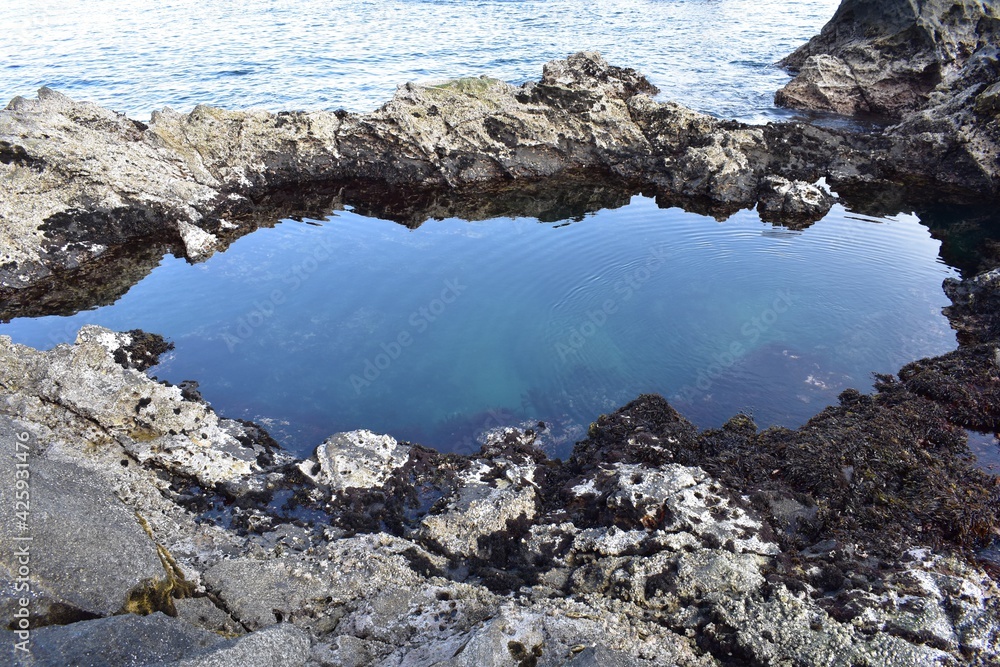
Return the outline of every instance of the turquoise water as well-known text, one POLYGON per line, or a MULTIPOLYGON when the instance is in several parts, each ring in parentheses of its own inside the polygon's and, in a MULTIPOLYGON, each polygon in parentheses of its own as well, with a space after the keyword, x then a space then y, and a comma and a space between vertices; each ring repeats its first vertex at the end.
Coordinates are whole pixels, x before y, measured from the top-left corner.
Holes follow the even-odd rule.
POLYGON ((0 3, 0 96, 33 95, 39 86, 50 85, 72 96, 93 101, 142 120, 164 105, 187 111, 200 102, 232 108, 371 110, 389 99, 399 83, 483 74, 514 82, 539 78, 544 62, 581 50, 600 50, 612 63, 638 68, 663 90, 663 95, 704 112, 757 122, 787 116, 773 107, 772 95, 789 77, 772 65, 818 32, 835 11, 840 0, 594 0, 338 0, 132 0, 33 0, 0 3))
POLYGON ((0 326, 0 333, 42 349, 72 340, 81 325, 94 322, 118 330, 140 328, 165 335, 177 346, 152 373, 168 381, 199 380, 204 397, 223 415, 259 420, 285 445, 304 454, 332 432, 364 427, 446 450, 470 450, 480 431, 499 425, 542 420, 548 425, 547 447, 562 455, 596 417, 645 392, 660 392, 700 427, 717 426, 740 410, 752 412, 759 424, 796 426, 830 403, 844 387, 871 388, 871 372, 894 372, 908 361, 954 349, 957 342, 940 309, 947 304, 940 282, 958 273, 938 259, 939 245, 913 215, 873 220, 837 208, 812 227, 798 233, 762 223, 754 211, 742 211, 723 223, 676 209, 659 209, 650 199, 635 197, 627 207, 596 213, 571 224, 544 224, 531 219, 431 220, 416 229, 343 211, 323 221, 285 221, 237 240, 229 250, 195 266, 170 256, 114 305, 72 316, 19 320, 0 326))

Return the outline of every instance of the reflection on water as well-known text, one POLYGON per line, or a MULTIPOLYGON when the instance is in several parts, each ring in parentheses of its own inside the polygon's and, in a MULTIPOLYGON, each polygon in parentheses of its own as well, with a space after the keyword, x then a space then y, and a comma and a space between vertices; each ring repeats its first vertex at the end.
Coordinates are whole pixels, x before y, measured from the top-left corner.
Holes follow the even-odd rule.
POLYGON ((938 259, 939 245, 915 217, 859 218, 837 207, 823 220, 801 232, 778 231, 747 210, 722 223, 635 197, 627 207, 591 214, 571 225, 540 223, 534 219, 431 220, 415 229, 345 211, 316 224, 286 221, 236 241, 228 251, 195 266, 170 257, 114 305, 68 317, 21 319, 0 327, 0 333, 40 348, 71 339, 89 321, 120 330, 140 328, 166 335, 177 347, 153 373, 174 382, 196 378, 206 399, 223 415, 261 420, 283 444, 304 453, 332 432, 364 427, 445 449, 472 447, 475 433, 500 424, 545 421, 551 448, 563 454, 595 418, 644 392, 662 393, 700 427, 716 426, 740 410, 752 413, 759 424, 798 425, 829 403, 846 387, 871 388, 871 372, 893 372, 909 361, 955 349, 955 338, 940 310, 947 303, 940 282, 957 273, 938 259))
POLYGON ((1000 438, 997 434, 983 433, 967 430, 969 448, 975 456, 978 467, 989 473, 1000 475, 1000 438))

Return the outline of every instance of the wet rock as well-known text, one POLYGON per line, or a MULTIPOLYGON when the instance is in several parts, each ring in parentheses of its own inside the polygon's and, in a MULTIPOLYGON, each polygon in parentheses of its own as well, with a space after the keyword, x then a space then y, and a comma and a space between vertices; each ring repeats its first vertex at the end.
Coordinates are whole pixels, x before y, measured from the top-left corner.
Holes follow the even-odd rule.
POLYGON ((318 447, 314 455, 315 461, 311 459, 301 463, 300 469, 317 483, 324 485, 334 492, 340 492, 350 488, 365 489, 384 485, 394 472, 408 461, 410 448, 387 435, 379 435, 366 430, 360 430, 333 435, 318 447))
POLYGON ((0 659, 4 664, 28 667, 63 667, 70 665, 81 667, 127 667, 168 663, 225 643, 221 636, 196 628, 158 612, 147 616, 128 614, 58 626, 53 626, 31 630, 30 654, 14 651, 14 633, 0 631, 4 641, 0 647, 0 659))
POLYGON ((31 626, 93 618, 136 609, 171 610, 170 593, 174 585, 173 577, 165 569, 156 545, 141 525, 135 514, 103 486, 101 479, 75 464, 41 459, 37 431, 0 414, 0 452, 9 463, 0 482, 0 498, 10 510, 0 515, 0 538, 5 546, 0 558, 0 614, 3 627, 17 628, 19 613, 28 613, 31 626), (24 466, 14 467, 19 460, 24 466))
POLYGON ((1000 269, 995 269, 964 280, 946 279, 943 289, 953 304, 944 310, 953 327, 957 329, 961 338, 967 343, 986 343, 1000 339, 1000 269))

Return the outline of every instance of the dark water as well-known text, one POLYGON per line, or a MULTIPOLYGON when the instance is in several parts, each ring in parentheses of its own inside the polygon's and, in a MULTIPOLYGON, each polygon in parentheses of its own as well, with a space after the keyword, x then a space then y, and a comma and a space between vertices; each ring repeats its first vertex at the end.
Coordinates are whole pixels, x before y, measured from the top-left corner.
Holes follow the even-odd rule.
POLYGON ((996 434, 967 431, 969 448, 975 456, 978 466, 982 469, 993 474, 1000 475, 1000 437, 996 434))
POLYGON ((569 225, 544 224, 531 219, 429 221, 415 230, 345 211, 318 224, 286 221, 238 240, 228 251, 196 266, 170 257, 115 305, 69 317, 16 320, 0 329, 18 341, 42 348, 72 340, 81 324, 93 322, 118 330, 140 328, 165 334, 177 347, 153 373, 171 381, 199 379, 204 396, 224 415, 261 420, 285 445, 304 453, 332 432, 363 427, 445 449, 468 449, 478 431, 501 424, 540 419, 550 424, 549 446, 563 454, 595 418, 644 392, 661 392, 700 427, 716 426, 740 410, 752 412, 759 424, 799 425, 849 387, 870 388, 872 371, 895 372, 905 362, 955 349, 955 338, 940 310, 947 302, 940 283, 957 272, 938 259, 939 245, 913 215, 874 220, 847 214, 841 207, 802 233, 772 227, 747 210, 723 223, 636 197, 627 207, 603 211, 569 225))
POLYGON ((633 66, 649 76, 665 96, 707 113, 756 121, 784 117, 772 104, 772 93, 789 79, 772 64, 809 39, 833 14, 840 0, 595 0, 336 0, 85 0, 8 0, 0 4, 0 98, 32 94, 42 85, 52 86, 74 97, 91 100, 141 119, 165 105, 186 111, 201 102, 231 108, 371 110, 389 99, 398 85, 411 80, 429 80, 483 74, 514 82, 538 78, 544 63, 580 50, 599 50, 614 64, 633 66))

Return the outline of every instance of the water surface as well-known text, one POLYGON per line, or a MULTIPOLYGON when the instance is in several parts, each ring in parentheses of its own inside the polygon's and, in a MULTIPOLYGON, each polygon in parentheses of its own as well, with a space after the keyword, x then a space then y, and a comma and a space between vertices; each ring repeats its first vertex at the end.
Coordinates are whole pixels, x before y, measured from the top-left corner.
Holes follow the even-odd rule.
POLYGON ((140 328, 166 335, 177 347, 153 373, 169 381, 199 380, 204 397, 223 415, 261 420, 282 443, 304 454, 332 432, 363 427, 448 450, 473 449, 476 434, 487 428, 530 420, 547 422, 552 450, 563 455, 594 419, 644 392, 661 393, 700 427, 718 426, 738 411, 751 412, 760 425, 797 426, 828 404, 846 387, 871 388, 871 372, 893 372, 909 361, 955 349, 956 340, 940 309, 947 304, 940 282, 958 272, 939 261, 939 245, 915 217, 862 218, 837 207, 822 221, 799 233, 775 227, 744 210, 723 223, 677 209, 658 209, 651 199, 636 197, 626 207, 597 213, 572 224, 544 224, 532 219, 431 220, 415 229, 345 211, 322 221, 286 221, 238 240, 229 250, 195 266, 170 257, 114 305, 72 316, 16 320, 0 329, 17 341, 44 348, 72 340, 81 325, 94 322, 118 330, 140 328))
POLYGON ((516 83, 539 78, 543 63, 582 50, 599 50, 614 64, 636 67, 661 88, 665 96, 707 113, 756 121, 785 117, 773 107, 772 95, 789 77, 772 65, 814 35, 836 10, 840 0, 598 0, 590 3, 577 0, 184 0, 36 0, 0 3, 0 96, 30 95, 46 84, 77 98, 88 99, 142 120, 164 105, 187 111, 200 102, 230 108, 371 110, 389 99, 399 83, 484 74, 516 83))

